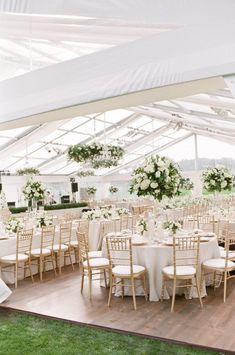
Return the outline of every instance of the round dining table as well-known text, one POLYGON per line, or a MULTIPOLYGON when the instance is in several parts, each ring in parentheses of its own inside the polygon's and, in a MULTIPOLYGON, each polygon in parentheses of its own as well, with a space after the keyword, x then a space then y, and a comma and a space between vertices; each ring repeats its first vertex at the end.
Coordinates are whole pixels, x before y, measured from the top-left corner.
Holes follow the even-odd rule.
MULTIPOLYGON (((149 293, 149 301, 159 301, 161 297, 162 279, 162 269, 167 266, 173 265, 173 246, 167 245, 166 244, 151 240, 146 240, 145 244, 141 245, 132 245, 133 260, 133 264, 144 266, 147 272, 148 287, 149 293)), ((220 257, 220 252, 216 235, 215 237, 208 238, 208 241, 204 241, 200 243, 200 264, 208 259, 220 257)), ((164 295, 164 299, 169 299, 171 292, 170 281, 164 295)), ((189 298, 197 298, 196 288, 193 287, 190 292, 189 298)), ((143 288, 140 286, 136 288, 136 295, 144 295, 143 288)), ((205 281, 202 282, 202 297, 206 297, 206 292, 205 281)), ((102 249, 104 257, 107 257, 106 245, 103 243, 102 249)), ((130 287, 125 287, 125 295, 131 295, 130 287)), ((121 289, 115 289, 115 295, 117 296, 121 295, 121 289)))

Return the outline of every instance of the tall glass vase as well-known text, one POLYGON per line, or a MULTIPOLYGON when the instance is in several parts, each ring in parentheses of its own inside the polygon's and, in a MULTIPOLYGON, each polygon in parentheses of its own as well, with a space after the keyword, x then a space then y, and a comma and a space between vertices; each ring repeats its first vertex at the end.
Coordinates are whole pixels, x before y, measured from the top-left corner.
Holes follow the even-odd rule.
POLYGON ((37 200, 33 198, 31 199, 29 199, 28 202, 28 212, 36 211, 37 209, 37 200))

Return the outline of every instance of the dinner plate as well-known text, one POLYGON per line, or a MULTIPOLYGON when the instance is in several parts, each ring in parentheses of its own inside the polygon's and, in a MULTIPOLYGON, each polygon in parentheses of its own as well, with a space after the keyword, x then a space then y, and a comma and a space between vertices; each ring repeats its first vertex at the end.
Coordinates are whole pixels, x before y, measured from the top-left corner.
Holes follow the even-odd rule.
POLYGON ((147 241, 142 238, 132 238, 132 244, 133 246, 137 246, 146 245, 147 243, 147 241))
POLYGON ((8 236, 0 236, 0 240, 4 240, 9 239, 8 236))
POLYGON ((200 239, 200 243, 205 242, 206 242, 210 241, 210 237, 201 237, 200 239))

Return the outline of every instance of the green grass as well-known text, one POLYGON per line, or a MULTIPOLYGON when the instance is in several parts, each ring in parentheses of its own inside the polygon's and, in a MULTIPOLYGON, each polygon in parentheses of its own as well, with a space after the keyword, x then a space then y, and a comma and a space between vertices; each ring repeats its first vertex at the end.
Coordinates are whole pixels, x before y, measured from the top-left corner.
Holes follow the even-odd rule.
POLYGON ((215 354, 215 352, 168 343, 153 339, 149 339, 136 336, 122 334, 103 330, 55 320, 50 320, 34 316, 18 313, 7 312, 0 309, 0 355, 7 355, 76 355, 80 354, 85 355, 91 355, 95 354, 104 355, 108 354, 117 355, 147 355, 164 354, 169 355, 173 354, 186 355, 198 355, 215 354))

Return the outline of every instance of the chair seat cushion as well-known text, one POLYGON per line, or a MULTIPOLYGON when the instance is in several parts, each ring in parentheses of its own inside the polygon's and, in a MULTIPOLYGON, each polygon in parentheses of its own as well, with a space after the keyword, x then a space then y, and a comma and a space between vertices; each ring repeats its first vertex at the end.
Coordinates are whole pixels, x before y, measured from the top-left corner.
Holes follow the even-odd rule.
MULTIPOLYGON (((122 275, 126 276, 131 275, 130 268, 130 266, 122 265, 118 265, 114 267, 113 266, 112 273, 116 276, 122 275)), ((145 268, 143 266, 137 265, 133 265, 133 274, 137 274, 145 271, 145 268)))
POLYGON ((71 241, 65 244, 70 246, 73 247, 78 247, 78 241, 75 240, 71 241))
MULTIPOLYGON (((7 262, 12 263, 16 262, 16 254, 11 254, 13 255, 8 255, 0 258, 0 262, 7 263, 7 262)), ((18 261, 26 261, 28 260, 28 256, 25 254, 18 254, 18 261)))
MULTIPOLYGON (((89 265, 92 267, 98 267, 96 268, 100 267, 107 266, 109 265, 109 260, 105 258, 92 258, 94 259, 89 259, 89 265)), ((84 267, 87 267, 88 264, 87 261, 84 261, 83 264, 84 267)))
POLYGON ((90 258, 101 258, 102 256, 102 251, 92 251, 88 252, 89 259, 90 258))
MULTIPOLYGON (((214 259, 209 259, 202 263, 204 264, 201 264, 205 267, 207 267, 217 269, 223 269, 225 268, 225 264, 226 260, 223 258, 216 258, 214 259)), ((227 268, 235 268, 235 263, 232 261, 228 260, 227 268)))
POLYGON ((60 244, 55 244, 52 249, 54 250, 52 251, 60 251, 58 250, 67 251, 68 249, 68 245, 63 244, 59 245, 60 244))
MULTIPOLYGON (((176 266, 176 276, 192 276, 196 274, 196 270, 193 266, 189 266, 185 265, 186 266, 176 266)), ((162 271, 164 273, 171 276, 174 276, 174 266, 172 265, 173 266, 168 266, 163 268, 162 271)))
MULTIPOLYGON (((42 250, 39 248, 35 249, 32 249, 31 251, 31 255, 35 257, 40 257, 40 253, 44 256, 50 255, 51 253, 50 249, 44 248, 42 248, 42 250)), ((28 251, 27 254, 29 254, 28 251)))

